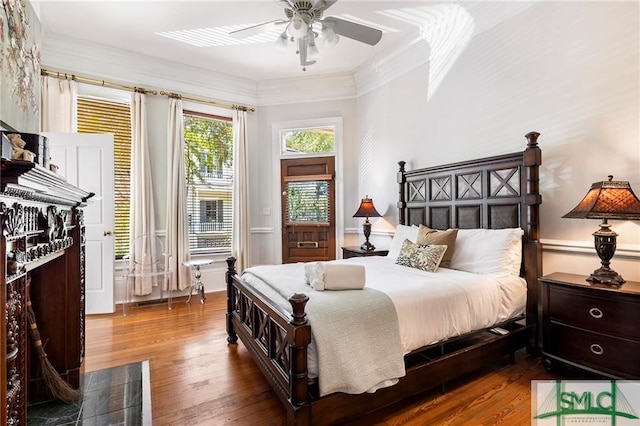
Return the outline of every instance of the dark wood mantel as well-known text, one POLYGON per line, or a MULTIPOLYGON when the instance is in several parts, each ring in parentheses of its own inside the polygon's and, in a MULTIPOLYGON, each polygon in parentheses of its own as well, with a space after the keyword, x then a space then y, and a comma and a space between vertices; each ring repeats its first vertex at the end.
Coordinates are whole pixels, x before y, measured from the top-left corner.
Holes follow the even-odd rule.
POLYGON ((26 303, 30 297, 38 328, 47 357, 62 378, 77 389, 83 372, 85 300, 85 243, 83 208, 93 194, 71 185, 62 177, 32 162, 2 159, 0 173, 0 304, 2 308, 0 315, 0 383, 0 400, 4 404, 0 415, 0 424, 26 424, 27 404, 52 399, 43 379, 40 364, 29 334, 26 303))

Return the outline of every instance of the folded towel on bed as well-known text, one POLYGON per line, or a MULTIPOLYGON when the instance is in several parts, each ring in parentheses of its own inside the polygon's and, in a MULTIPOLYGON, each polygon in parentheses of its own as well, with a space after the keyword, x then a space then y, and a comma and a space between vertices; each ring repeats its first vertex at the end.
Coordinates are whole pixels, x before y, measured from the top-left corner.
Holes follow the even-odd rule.
POLYGON ((318 291, 329 290, 362 290, 365 286, 365 269, 363 265, 354 265, 336 264, 328 262, 310 262, 305 265, 305 274, 307 282, 313 289, 318 291))

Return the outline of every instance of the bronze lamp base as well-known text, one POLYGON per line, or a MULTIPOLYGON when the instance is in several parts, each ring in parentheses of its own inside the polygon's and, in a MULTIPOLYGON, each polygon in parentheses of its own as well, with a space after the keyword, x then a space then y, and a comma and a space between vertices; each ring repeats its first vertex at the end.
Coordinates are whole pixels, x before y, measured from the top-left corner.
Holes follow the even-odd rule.
POLYGON ((601 267, 595 270, 586 280, 593 283, 599 283, 609 285, 620 285, 626 282, 617 272, 610 268, 610 261, 615 253, 617 234, 611 230, 606 218, 600 225, 600 229, 593 233, 595 246, 596 251, 601 260, 601 267))

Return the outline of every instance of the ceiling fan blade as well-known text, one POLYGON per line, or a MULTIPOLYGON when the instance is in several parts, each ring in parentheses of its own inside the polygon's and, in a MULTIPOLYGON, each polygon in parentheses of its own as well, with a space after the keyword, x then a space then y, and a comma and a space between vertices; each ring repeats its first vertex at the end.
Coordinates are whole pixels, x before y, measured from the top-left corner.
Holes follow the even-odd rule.
POLYGON ((333 29, 335 33, 348 38, 371 45, 376 45, 380 40, 382 36, 382 31, 378 29, 359 24, 354 22, 345 20, 335 17, 328 17, 321 21, 333 29))
POLYGON ((234 38, 240 39, 260 34, 274 28, 277 24, 287 22, 283 20, 273 20, 244 28, 230 32, 229 35, 234 38))
POLYGON ((292 7, 292 6, 289 0, 278 0, 277 3, 282 7, 287 9, 291 9, 292 7))
POLYGON ((312 0, 312 6, 311 10, 321 10, 323 11, 327 9, 334 4, 338 0, 312 0))

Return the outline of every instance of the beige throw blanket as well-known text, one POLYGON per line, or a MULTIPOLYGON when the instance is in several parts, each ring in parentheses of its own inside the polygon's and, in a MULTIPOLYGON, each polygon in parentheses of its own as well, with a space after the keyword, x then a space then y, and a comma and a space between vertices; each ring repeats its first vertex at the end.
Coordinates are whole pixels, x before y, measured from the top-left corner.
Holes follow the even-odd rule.
MULTIPOLYGON (((295 293, 306 293, 309 298, 306 309, 317 353, 320 396, 336 392, 356 394, 373 391, 396 383, 397 379, 405 375, 403 352, 396 311, 391 299, 383 293, 372 289, 316 292, 305 283, 305 271, 303 263, 259 266, 246 269, 244 273, 253 275, 272 287, 286 299, 295 293)), ((282 305, 290 312, 291 306, 282 305)))

